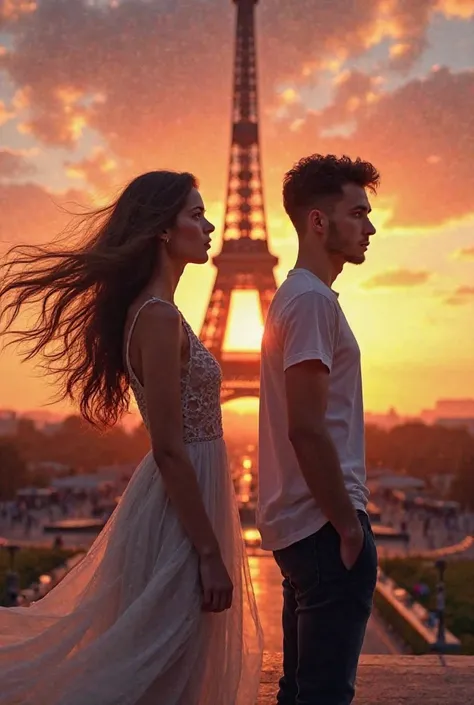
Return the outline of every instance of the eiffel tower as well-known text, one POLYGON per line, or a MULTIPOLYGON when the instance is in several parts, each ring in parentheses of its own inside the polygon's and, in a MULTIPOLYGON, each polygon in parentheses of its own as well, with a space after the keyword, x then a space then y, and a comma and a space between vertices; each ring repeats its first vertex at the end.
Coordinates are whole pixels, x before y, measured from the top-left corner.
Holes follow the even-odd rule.
POLYGON ((259 395, 260 360, 259 353, 243 353, 235 354, 223 350, 229 315, 232 292, 238 290, 252 290, 258 293, 262 317, 265 321, 271 300, 276 290, 276 283, 273 271, 279 259, 269 252, 264 202, 260 150, 256 56, 255 27, 255 6, 259 0, 233 0, 237 6, 237 24, 234 67, 232 130, 222 251, 212 260, 217 270, 214 284, 201 332, 201 339, 218 360, 223 371, 222 402, 242 397, 259 395))

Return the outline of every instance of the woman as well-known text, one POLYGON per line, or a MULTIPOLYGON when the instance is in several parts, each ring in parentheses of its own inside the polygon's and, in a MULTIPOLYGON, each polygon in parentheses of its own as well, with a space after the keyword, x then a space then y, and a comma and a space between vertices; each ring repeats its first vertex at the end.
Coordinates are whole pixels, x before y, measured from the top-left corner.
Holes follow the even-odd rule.
POLYGON ((88 235, 84 243, 59 252, 43 248, 13 248, 0 291, 1 318, 7 333, 25 304, 36 304, 40 312, 36 327, 15 333, 14 341, 30 343, 27 358, 43 353, 48 371, 59 378, 61 395, 77 401, 84 419, 103 428, 114 424, 128 407, 131 387, 150 435, 152 451, 141 461, 116 510, 82 562, 51 593, 29 607, 0 609, 0 705, 255 705, 260 672, 262 639, 222 434, 219 367, 173 304, 175 289, 187 263, 206 263, 213 226, 208 222, 194 176, 184 173, 150 172, 135 179, 113 205, 85 220, 88 235))

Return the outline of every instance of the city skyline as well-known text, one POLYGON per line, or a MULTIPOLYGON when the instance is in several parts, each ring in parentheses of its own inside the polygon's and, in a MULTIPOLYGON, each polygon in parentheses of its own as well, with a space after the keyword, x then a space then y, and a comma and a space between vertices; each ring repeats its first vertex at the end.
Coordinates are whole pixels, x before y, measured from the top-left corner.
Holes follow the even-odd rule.
MULTIPOLYGON (((362 350, 366 408, 376 414, 395 406, 401 414, 417 414, 443 397, 474 396, 474 204, 474 180, 469 155, 474 139, 473 97, 474 93, 474 2, 467 0, 414 1, 406 11, 402 2, 329 3, 301 0, 276 11, 276 0, 261 0, 256 10, 264 177, 271 250, 281 259, 276 274, 279 284, 295 260, 296 238, 281 208, 281 176, 299 156, 313 151, 347 153, 373 160, 383 174, 379 197, 372 199, 377 230, 364 267, 348 267, 335 285, 362 350)), ((150 1, 58 3, 47 1, 9 3, 0 15, 0 120, 3 138, 0 148, 1 245, 52 239, 67 221, 53 203, 86 203, 92 195, 98 203, 109 199, 132 175, 151 168, 170 167, 194 171, 199 176, 210 219, 217 225, 211 255, 220 251, 230 124, 234 11, 232 3, 203 0, 191 23, 188 3, 150 1), (220 36, 218 50, 208 36, 220 36)), ((11 350, 2 352, 0 391, 2 407, 39 408, 52 396, 49 384, 11 350)), ((200 330, 214 276, 213 267, 189 268, 178 290, 176 301, 196 331, 200 330)), ((227 344, 230 349, 255 349, 262 328, 253 291, 236 296, 227 344)), ((241 401, 240 409, 254 410, 255 402, 241 401)))
MULTIPOLYGON (((428 425, 442 422, 451 425, 465 421, 470 429, 474 429, 474 398, 460 398, 458 399, 438 399, 433 408, 423 409, 419 414, 409 415, 403 415, 395 408, 391 407, 382 412, 365 411, 365 418, 366 424, 377 425, 388 430, 398 425, 415 421, 420 421, 428 425)), ((72 409, 65 413, 44 409, 30 409, 22 410, 11 408, 0 408, 0 436, 15 432, 17 422, 21 419, 30 419, 39 427, 53 427, 60 423, 70 414, 78 413, 72 409)), ((245 432, 250 431, 255 432, 257 427, 253 420, 258 411, 258 401, 253 399, 253 414, 235 404, 223 404, 224 424, 227 430, 234 432, 241 430, 245 432)), ((133 410, 125 419, 125 427, 129 430, 142 423, 137 409, 133 410)))

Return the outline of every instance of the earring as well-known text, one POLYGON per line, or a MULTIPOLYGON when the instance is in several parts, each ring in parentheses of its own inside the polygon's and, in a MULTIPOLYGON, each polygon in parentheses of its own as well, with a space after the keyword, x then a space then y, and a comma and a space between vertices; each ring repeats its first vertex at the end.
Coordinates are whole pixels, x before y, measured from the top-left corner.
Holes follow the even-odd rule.
POLYGON ((170 242, 170 239, 169 235, 166 234, 161 238, 164 243, 167 244, 170 242))

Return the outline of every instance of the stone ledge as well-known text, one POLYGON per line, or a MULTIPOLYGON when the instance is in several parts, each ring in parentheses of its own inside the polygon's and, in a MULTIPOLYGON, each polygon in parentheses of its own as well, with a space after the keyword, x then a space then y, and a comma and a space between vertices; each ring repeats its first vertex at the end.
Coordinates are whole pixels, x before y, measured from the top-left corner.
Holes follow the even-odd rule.
MULTIPOLYGON (((362 656, 359 669, 356 700, 353 705, 430 705, 466 705, 474 700, 474 657, 462 656, 439 656, 362 656)), ((275 705, 278 679, 281 672, 281 654, 265 654, 258 705, 275 705)))

